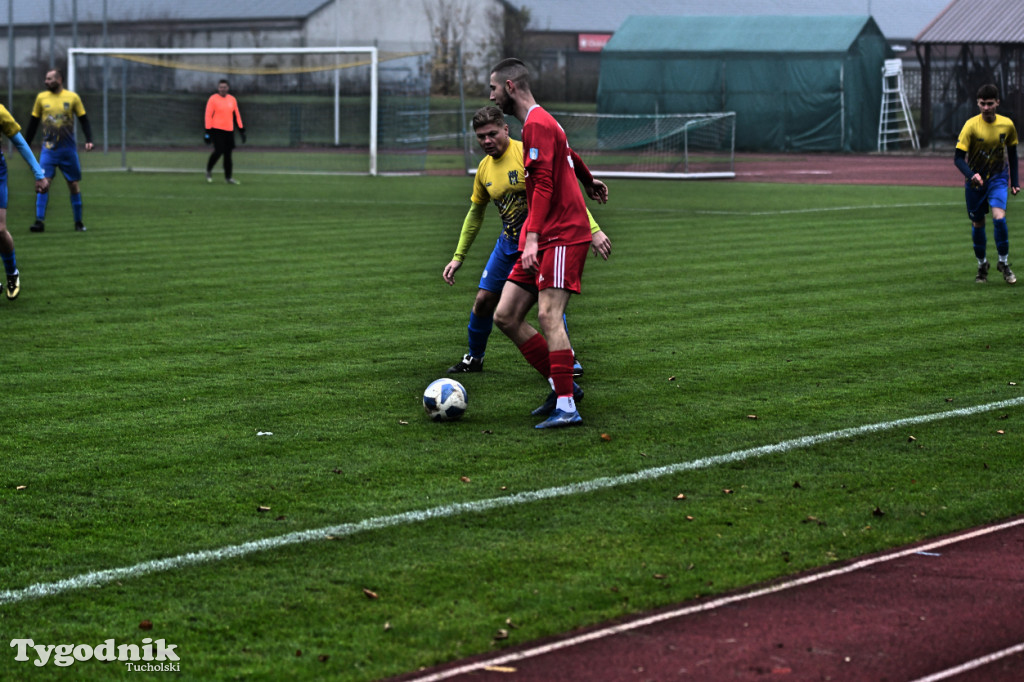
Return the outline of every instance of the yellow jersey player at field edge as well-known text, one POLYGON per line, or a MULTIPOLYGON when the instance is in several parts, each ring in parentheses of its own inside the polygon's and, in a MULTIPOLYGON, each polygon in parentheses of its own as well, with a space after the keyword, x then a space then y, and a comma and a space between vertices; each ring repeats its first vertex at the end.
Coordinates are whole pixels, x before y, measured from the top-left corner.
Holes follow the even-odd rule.
POLYGON ((985 84, 977 91, 977 103, 980 113, 966 122, 959 136, 954 157, 955 165, 965 177, 965 196, 968 215, 972 224, 972 238, 978 269, 975 282, 986 283, 989 264, 986 255, 986 214, 991 210, 995 245, 998 253, 997 267, 1007 284, 1015 284, 1016 278, 1008 262, 1009 242, 1006 214, 1008 191, 1016 196, 1020 190, 1017 149, 1018 137, 1012 120, 996 113, 999 103, 999 90, 995 85, 985 84))
MULTIPOLYGON (((448 373, 481 372, 488 339, 493 327, 493 315, 508 275, 519 256, 519 233, 527 215, 527 210, 522 143, 510 137, 508 127, 501 110, 494 106, 485 106, 475 112, 472 122, 479 144, 486 155, 480 162, 475 177, 470 209, 466 216, 454 256, 443 271, 443 280, 451 285, 482 225, 486 205, 492 200, 498 209, 502 223, 502 229, 479 281, 477 295, 472 308, 468 328, 468 354, 448 369, 448 373)), ((610 249, 610 241, 588 211, 593 239, 593 251, 606 259, 610 249)), ((583 370, 579 362, 574 360, 574 375, 580 376, 583 370)))
MULTIPOLYGON (((38 94, 34 104, 25 137, 30 145, 40 124, 43 132, 43 141, 39 162, 49 179, 54 178, 59 167, 68 184, 75 231, 86 231, 83 221, 83 205, 80 187, 82 174, 75 136, 75 116, 81 124, 86 138, 84 149, 90 152, 93 148, 91 128, 81 98, 75 93, 63 88, 63 77, 59 70, 51 70, 46 73, 44 83, 46 89, 38 94)), ((29 228, 33 232, 43 232, 49 194, 43 193, 37 196, 36 209, 36 222, 29 228)))
MULTIPOLYGON (((2 260, 6 275, 5 293, 8 300, 15 300, 20 292, 20 274, 17 266, 13 239, 6 227, 6 221, 8 198, 7 166, 5 157, 0 149, 0 260, 2 260)), ((27 142, 20 132, 21 128, 6 108, 0 105, 0 131, 10 139, 34 173, 36 191, 41 194, 46 194, 50 183, 42 168, 36 160, 27 142)))

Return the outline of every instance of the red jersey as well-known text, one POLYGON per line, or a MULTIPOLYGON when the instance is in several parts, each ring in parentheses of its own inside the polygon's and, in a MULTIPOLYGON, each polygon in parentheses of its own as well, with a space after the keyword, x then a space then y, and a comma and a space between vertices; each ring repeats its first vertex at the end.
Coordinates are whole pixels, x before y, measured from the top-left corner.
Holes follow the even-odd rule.
POLYGON ((544 250, 553 246, 580 244, 592 242, 590 222, 574 169, 571 151, 564 131, 554 118, 538 105, 529 110, 523 125, 522 134, 526 192, 529 210, 520 235, 519 251, 524 249, 527 232, 538 232, 538 250, 544 250))

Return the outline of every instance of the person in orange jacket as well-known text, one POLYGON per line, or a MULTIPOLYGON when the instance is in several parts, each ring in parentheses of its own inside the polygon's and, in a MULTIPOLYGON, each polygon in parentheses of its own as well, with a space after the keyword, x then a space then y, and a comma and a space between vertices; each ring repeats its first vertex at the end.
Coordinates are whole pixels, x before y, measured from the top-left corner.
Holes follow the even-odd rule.
POLYGON ((246 140, 246 135, 236 98, 229 94, 230 85, 226 79, 221 79, 218 84, 217 92, 211 95, 207 103, 205 114, 205 143, 213 145, 214 149, 209 158, 206 168, 206 181, 212 183, 212 171, 217 161, 223 156, 223 165, 226 182, 230 184, 239 184, 233 177, 233 168, 232 151, 234 147, 235 122, 244 144, 246 140))

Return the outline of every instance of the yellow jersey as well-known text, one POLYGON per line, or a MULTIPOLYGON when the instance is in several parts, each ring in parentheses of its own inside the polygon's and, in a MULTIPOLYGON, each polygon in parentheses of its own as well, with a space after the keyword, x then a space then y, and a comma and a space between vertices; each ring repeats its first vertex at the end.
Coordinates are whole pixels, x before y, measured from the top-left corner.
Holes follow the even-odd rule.
POLYGON ((967 120, 959 136, 956 148, 966 153, 966 160, 972 171, 980 174, 983 180, 1006 173, 1008 169, 1007 146, 1018 146, 1017 132, 1011 119, 997 114, 993 123, 987 123, 980 114, 967 120))
POLYGON ((40 119, 43 136, 43 146, 47 149, 76 146, 74 131, 74 116, 83 117, 86 113, 82 102, 77 94, 63 88, 59 93, 53 93, 48 90, 39 93, 35 101, 31 116, 40 119))
POLYGON ((502 236, 518 244, 520 230, 526 219, 528 213, 524 172, 523 149, 521 141, 510 139, 508 147, 502 156, 496 159, 488 155, 481 160, 476 173, 471 201, 476 204, 485 204, 491 200, 498 209, 502 222, 502 236))

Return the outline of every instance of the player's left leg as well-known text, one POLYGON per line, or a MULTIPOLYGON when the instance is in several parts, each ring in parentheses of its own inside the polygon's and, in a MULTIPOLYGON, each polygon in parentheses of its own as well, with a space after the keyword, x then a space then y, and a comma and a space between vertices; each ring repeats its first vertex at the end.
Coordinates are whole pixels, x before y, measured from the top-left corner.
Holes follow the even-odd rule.
POLYGON ((230 147, 224 152, 223 159, 223 164, 226 182, 229 184, 239 184, 233 177, 233 163, 232 150, 230 147))
POLYGON ((549 355, 549 377, 556 399, 554 407, 547 419, 536 428, 556 427, 582 422, 575 403, 574 390, 575 386, 572 374, 573 356, 562 318, 570 293, 567 289, 549 288, 540 291, 538 295, 538 320, 548 341, 549 355))
POLYGON ((975 283, 987 283, 987 274, 989 270, 989 263, 986 257, 986 250, 987 238, 985 226, 986 216, 989 210, 985 191, 979 188, 975 188, 971 183, 965 183, 965 197, 968 216, 971 222, 971 233, 973 249, 978 263, 978 268, 975 283))
POLYGON ((582 422, 575 403, 575 394, 577 387, 573 379, 573 354, 564 323, 564 314, 571 294, 580 292, 581 278, 589 244, 569 246, 556 246, 542 252, 538 281, 550 285, 538 291, 538 321, 548 340, 551 385, 556 395, 555 408, 547 419, 535 428, 561 427, 582 422))
POLYGON ((77 231, 86 231, 86 227, 83 222, 83 201, 81 193, 79 181, 69 182, 70 202, 73 214, 74 222, 74 229, 77 231))
POLYGON ((1006 218, 1006 207, 1008 195, 1007 177, 1003 176, 992 181, 989 188, 988 197, 993 220, 994 239, 998 255, 997 269, 1002 273, 1004 280, 1009 284, 1015 284, 1016 277, 1010 268, 1008 260, 1009 245, 1008 228, 1006 218))

